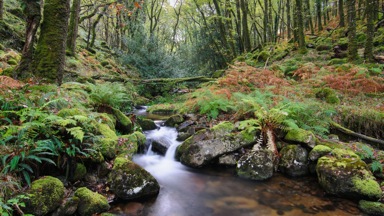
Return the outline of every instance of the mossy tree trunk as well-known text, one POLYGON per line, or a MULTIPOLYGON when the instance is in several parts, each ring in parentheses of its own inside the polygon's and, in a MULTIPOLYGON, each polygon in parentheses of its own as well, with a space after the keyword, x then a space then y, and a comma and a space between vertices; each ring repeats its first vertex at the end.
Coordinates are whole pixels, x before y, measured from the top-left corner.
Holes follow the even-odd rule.
POLYGON ((76 42, 78 32, 79 20, 80 16, 80 12, 81 0, 73 0, 72 6, 71 9, 70 22, 68 32, 67 45, 67 49, 72 56, 75 56, 76 42))
POLYGON ((96 37, 96 28, 101 19, 107 10, 108 8, 107 4, 102 11, 97 17, 92 26, 92 36, 91 41, 89 47, 91 47, 91 49, 94 45, 96 37))
POLYGON ((240 2, 242 13, 242 28, 243 32, 242 32, 244 48, 246 52, 249 52, 251 49, 251 45, 249 32, 248 23, 248 1, 246 0, 240 0, 240 2))
POLYGON ((298 39, 299 49, 300 53, 305 53, 306 51, 305 39, 304 30, 303 12, 302 7, 302 0, 296 0, 296 15, 297 29, 298 39))
POLYGON ((287 9, 286 7, 287 13, 287 33, 288 41, 291 37, 291 33, 292 35, 291 30, 291 1, 289 0, 287 0, 287 9))
POLYGON ((269 5, 268 0, 264 0, 264 21, 263 25, 264 29, 263 35, 264 39, 264 43, 267 43, 269 40, 270 35, 268 35, 269 31, 269 15, 268 17, 269 11, 269 5))
POLYGON ((42 78, 49 82, 56 82, 60 85, 62 81, 65 62, 65 52, 68 27, 68 21, 70 9, 70 0, 46 0, 44 6, 44 19, 41 25, 41 32, 37 47, 33 65, 35 74, 37 77, 42 78))
POLYGON ((314 29, 312 19, 311 11, 311 7, 310 0, 305 0, 306 8, 305 7, 306 13, 305 11, 306 15, 306 21, 308 22, 310 30, 312 35, 314 34, 314 29))
POLYGON ((348 59, 349 61, 353 61, 357 59, 358 58, 356 34, 356 7, 355 9, 356 0, 349 0, 347 1, 348 11, 348 42, 348 59))
POLYGON ((36 33, 39 27, 41 19, 41 10, 42 0, 23 0, 25 7, 24 12, 26 16, 26 20, 25 43, 23 48, 21 59, 19 63, 14 72, 15 78, 23 79, 29 76, 31 72, 32 67, 33 55, 33 50, 34 52, 33 46, 36 39, 36 33))
POLYGON ((372 62, 374 61, 373 51, 373 47, 374 27, 374 18, 375 4, 375 0, 367 0, 366 2, 366 6, 367 26, 367 31, 366 33, 367 37, 365 47, 364 56, 367 61, 372 62))
POLYGON ((323 30, 321 18, 322 18, 321 4, 321 0, 316 0, 316 5, 317 19, 317 23, 318 31, 322 31, 323 30))
POLYGON ((0 0, 0 20, 4 19, 3 18, 3 0, 0 0))
POLYGON ((345 27, 345 22, 344 7, 344 1, 342 0, 338 0, 338 4, 339 18, 340 22, 339 23, 340 27, 345 27))

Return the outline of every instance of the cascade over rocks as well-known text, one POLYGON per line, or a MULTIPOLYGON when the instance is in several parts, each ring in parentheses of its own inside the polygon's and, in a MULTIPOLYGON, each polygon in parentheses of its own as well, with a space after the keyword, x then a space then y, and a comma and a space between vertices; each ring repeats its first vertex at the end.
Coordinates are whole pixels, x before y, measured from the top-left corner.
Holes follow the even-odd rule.
POLYGON ((265 180, 270 178, 273 176, 274 168, 275 155, 272 151, 265 149, 261 149, 256 151, 251 151, 242 156, 237 163, 236 172, 238 176, 244 178, 254 180, 265 180))
POLYGON ((111 191, 119 198, 125 200, 129 200, 141 198, 149 196, 153 196, 158 194, 160 187, 158 183, 154 177, 149 173, 138 165, 126 158, 122 157, 117 157, 114 162, 114 166, 109 176, 109 180, 111 191))
POLYGON ((255 136, 248 134, 244 131, 238 132, 232 132, 236 129, 233 123, 227 122, 223 122, 210 129, 204 129, 199 131, 189 138, 177 148, 177 152, 176 157, 180 159, 181 163, 188 166, 193 167, 201 167, 206 165, 210 163, 215 159, 222 155, 236 151, 236 150, 249 145, 255 142, 255 136))
POLYGON ((152 141, 152 150, 161 154, 164 155, 166 154, 166 152, 171 145, 171 142, 169 140, 162 138, 155 140, 152 141))
POLYGON ((381 199, 382 191, 380 186, 373 175, 368 169, 366 163, 359 158, 360 157, 350 150, 335 149, 330 153, 332 154, 321 157, 318 161, 316 169, 318 177, 319 183, 327 193, 338 196, 348 198, 370 200, 375 201, 381 199))
POLYGON ((288 145, 281 150, 280 153, 282 155, 279 164, 279 170, 283 173, 293 177, 303 176, 307 175, 309 171, 308 168, 308 151, 304 148, 299 145, 288 145))

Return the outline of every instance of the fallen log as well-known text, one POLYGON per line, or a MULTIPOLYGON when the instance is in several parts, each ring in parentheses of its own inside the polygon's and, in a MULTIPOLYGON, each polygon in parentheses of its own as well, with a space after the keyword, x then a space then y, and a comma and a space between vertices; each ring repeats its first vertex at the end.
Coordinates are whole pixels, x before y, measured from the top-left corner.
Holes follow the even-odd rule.
POLYGON ((358 133, 346 128, 335 122, 331 122, 331 126, 335 129, 347 135, 354 137, 359 138, 372 143, 380 145, 380 149, 383 149, 384 147, 384 140, 382 140, 371 137, 358 133))

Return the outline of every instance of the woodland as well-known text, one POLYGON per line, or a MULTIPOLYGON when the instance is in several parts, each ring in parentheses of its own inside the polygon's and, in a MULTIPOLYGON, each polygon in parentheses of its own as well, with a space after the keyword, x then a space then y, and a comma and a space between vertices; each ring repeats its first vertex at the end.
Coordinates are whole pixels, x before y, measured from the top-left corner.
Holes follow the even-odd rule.
POLYGON ((146 105, 150 113, 171 116, 167 124, 177 128, 183 143, 178 147, 176 157, 184 165, 198 169, 214 165, 221 156, 235 153, 241 156, 231 165, 240 178, 262 181, 272 177, 273 173, 280 172, 291 177, 314 175, 326 194, 354 201, 362 213, 369 215, 384 215, 384 0, 140 0, 0 0, 0 215, 91 215, 106 212, 115 201, 130 201, 156 195, 160 188, 155 179, 130 160, 146 148, 144 131, 154 129, 152 120, 137 116, 132 111, 146 105), (205 138, 237 140, 238 147, 231 146, 214 156, 208 154, 201 163, 195 161, 197 148, 203 133, 205 138), (247 163, 242 157, 254 158, 254 163, 268 164, 257 160, 262 152, 271 163, 270 174, 263 176, 254 176, 256 171, 242 166, 247 163), (298 148, 306 153, 304 172, 291 172, 290 155, 298 155, 298 148), (125 187, 138 188, 137 182, 148 182, 149 188, 136 194, 127 194, 125 187), (180 128, 187 123, 191 130, 180 128))

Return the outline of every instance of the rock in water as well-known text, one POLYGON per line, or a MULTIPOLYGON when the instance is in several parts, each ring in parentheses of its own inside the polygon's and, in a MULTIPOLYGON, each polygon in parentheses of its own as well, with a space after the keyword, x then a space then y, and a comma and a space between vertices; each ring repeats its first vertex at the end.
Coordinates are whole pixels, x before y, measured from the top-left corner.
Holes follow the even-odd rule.
POLYGON ((237 175, 243 178, 255 180, 265 180, 270 178, 273 176, 275 155, 272 151, 264 149, 256 151, 251 151, 242 156, 238 161, 236 169, 237 175))
POLYGON ((206 165, 210 163, 222 155, 230 153, 236 151, 236 150, 254 143, 255 139, 255 136, 250 136, 243 131, 238 133, 232 132, 235 128, 233 124, 229 122, 223 122, 208 130, 201 130, 196 133, 191 137, 189 138, 177 148, 177 153, 176 157, 181 159, 180 160, 182 164, 192 167, 201 167, 206 165))
POLYGON ((324 156, 319 159, 316 167, 319 183, 327 193, 346 198, 370 200, 375 201, 381 199, 382 191, 380 186, 371 172, 367 169, 367 165, 352 151, 340 149, 333 149, 330 155, 324 156))
POLYGON ((109 210, 110 206, 109 206, 107 198, 97 193, 90 190, 85 187, 81 187, 76 190, 74 196, 79 198, 79 202, 77 212, 82 216, 91 216, 95 214, 104 212, 109 210))
POLYGON ((149 196, 153 196, 158 194, 160 187, 158 183, 154 177, 149 173, 138 165, 126 158, 122 157, 117 157, 114 162, 114 166, 109 176, 109 180, 111 187, 112 192, 114 192, 117 197, 124 200, 129 200, 141 198, 149 196))
POLYGON ((280 161, 279 166, 279 170, 283 173, 288 175, 294 177, 304 176, 308 174, 309 171, 308 166, 308 151, 304 148, 299 145, 288 145, 281 150, 280 153, 282 155, 280 161))

